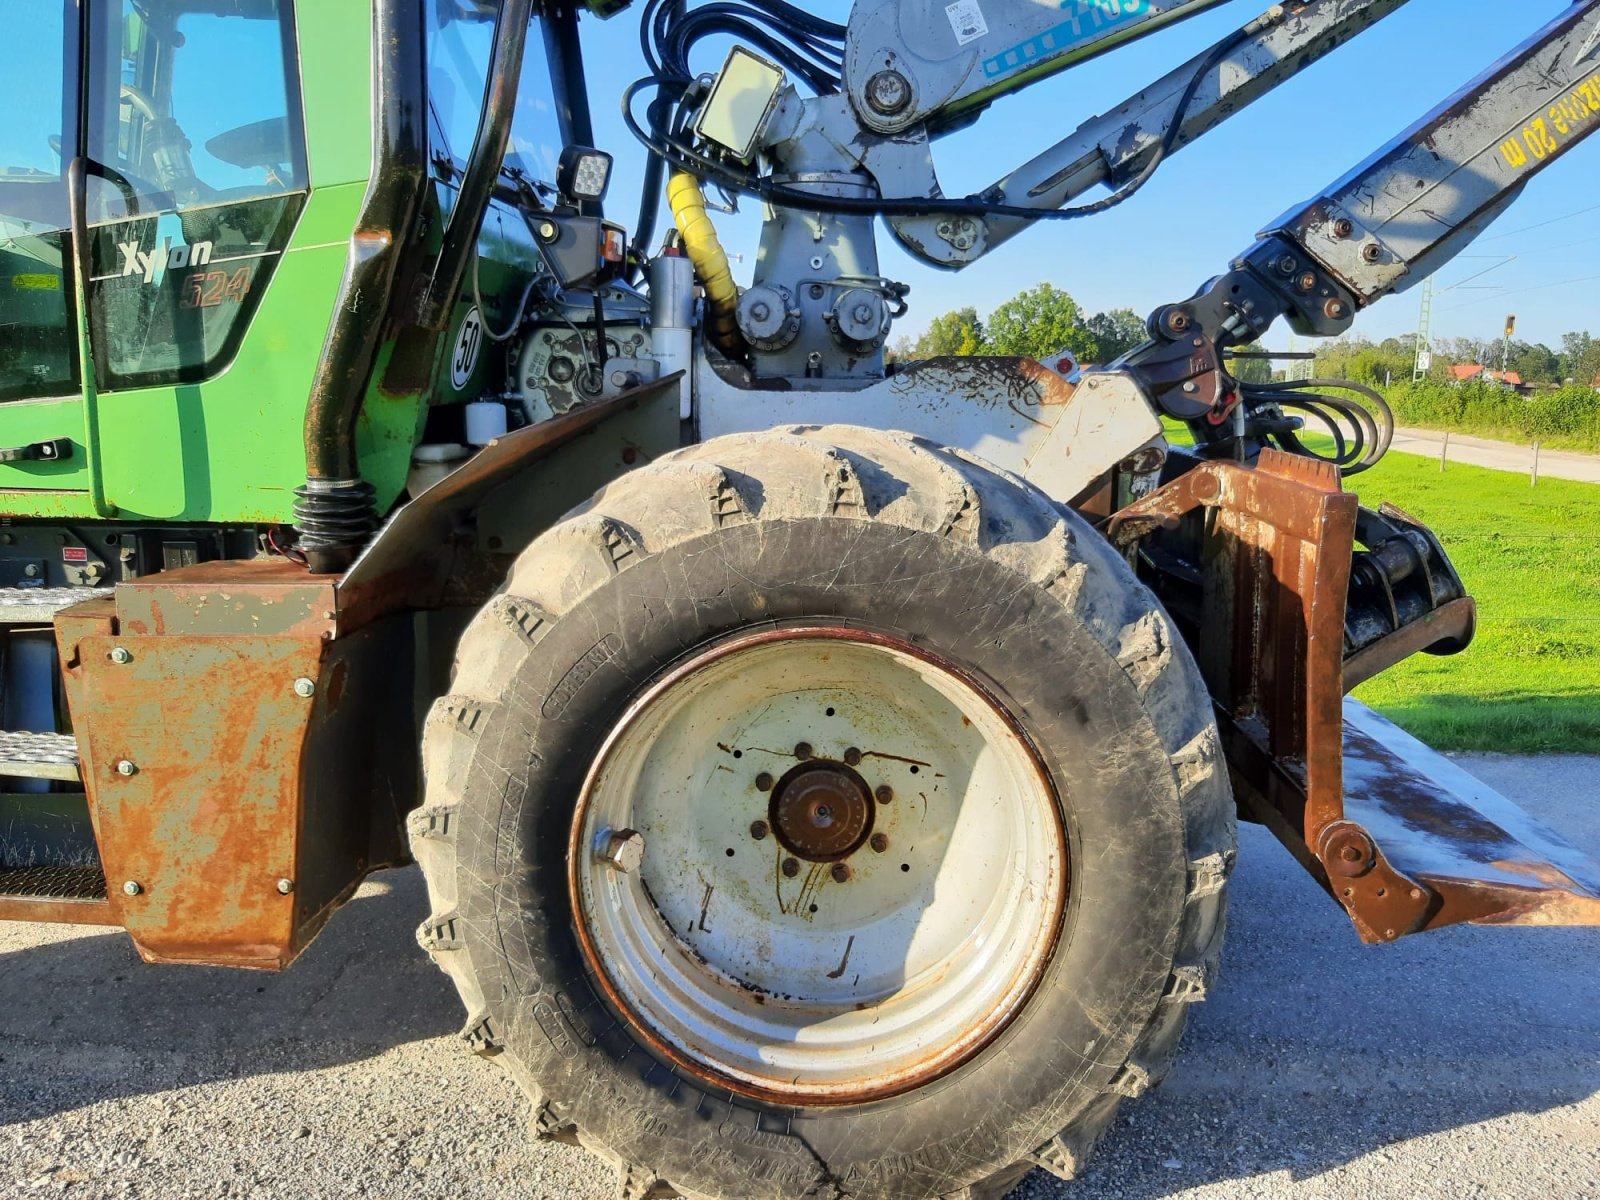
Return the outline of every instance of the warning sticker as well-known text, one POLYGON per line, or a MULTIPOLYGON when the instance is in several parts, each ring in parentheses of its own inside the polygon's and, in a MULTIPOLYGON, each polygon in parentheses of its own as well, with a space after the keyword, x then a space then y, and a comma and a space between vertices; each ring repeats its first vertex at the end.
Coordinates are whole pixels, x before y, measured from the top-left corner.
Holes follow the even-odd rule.
POLYGON ((86 547, 80 546, 65 546, 62 551, 62 561, 68 563, 88 563, 88 552, 86 547))
POLYGON ((988 34, 989 30, 978 0, 956 0, 946 6, 946 13, 959 45, 963 46, 988 34))

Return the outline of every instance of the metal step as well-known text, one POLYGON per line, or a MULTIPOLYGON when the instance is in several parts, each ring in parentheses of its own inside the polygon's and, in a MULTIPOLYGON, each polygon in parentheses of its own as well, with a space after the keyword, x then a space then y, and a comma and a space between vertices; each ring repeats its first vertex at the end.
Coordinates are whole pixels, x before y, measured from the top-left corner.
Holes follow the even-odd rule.
POLYGON ((55 612, 85 600, 113 594, 111 588, 82 587, 34 588, 10 587, 0 589, 0 626, 51 625, 55 612))
POLYGON ((0 870, 0 895, 29 899, 90 900, 104 899, 106 895, 106 885, 103 871, 97 866, 78 866, 51 865, 0 870))
POLYGON ((79 778, 77 745, 75 737, 66 734, 16 731, 0 731, 0 776, 76 782, 79 778))

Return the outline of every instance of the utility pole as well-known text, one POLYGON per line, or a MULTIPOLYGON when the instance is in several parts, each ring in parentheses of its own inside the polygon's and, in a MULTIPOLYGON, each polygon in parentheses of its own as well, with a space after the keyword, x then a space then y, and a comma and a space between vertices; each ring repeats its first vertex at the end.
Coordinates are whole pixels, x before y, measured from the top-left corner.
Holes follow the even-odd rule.
POLYGON ((1417 381, 1426 376, 1431 369, 1432 362, 1431 345, 1431 322, 1434 293, 1434 279, 1430 275, 1423 284, 1418 330, 1416 338, 1413 380, 1417 381))
POLYGON ((1509 352, 1510 342, 1516 327, 1516 314, 1511 314, 1506 317, 1505 334, 1503 343, 1502 364, 1502 373, 1501 382, 1503 386, 1507 383, 1506 376, 1509 371, 1509 352))

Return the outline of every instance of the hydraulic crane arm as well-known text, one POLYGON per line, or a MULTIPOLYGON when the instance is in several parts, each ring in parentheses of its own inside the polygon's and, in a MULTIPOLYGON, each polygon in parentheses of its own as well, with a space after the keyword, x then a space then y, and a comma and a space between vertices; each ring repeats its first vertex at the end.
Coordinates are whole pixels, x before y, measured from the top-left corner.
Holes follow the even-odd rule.
MULTIPOLYGON (((1121 188, 1140 176, 1157 156, 1189 144, 1404 5, 1409 0, 1314 0, 1276 6, 1223 40, 1078 129, 981 193, 982 199, 1003 206, 1038 210, 1040 216, 1062 207, 1101 183, 1121 188), (1192 86, 1188 104, 1181 102, 1192 86)), ((937 266, 959 269, 998 247, 1039 219, 1025 215, 976 213, 957 216, 918 215, 890 217, 889 225, 908 252, 937 266)), ((886 195, 939 194, 931 158, 869 153, 865 162, 886 195), (926 176, 916 180, 905 168, 908 163, 926 176)), ((871 79, 859 82, 865 94, 855 105, 864 118, 872 115, 871 79)), ((1019 71, 1003 82, 1009 92, 1033 81, 1037 74, 1019 71)), ((928 114, 927 128, 937 134, 945 114, 928 114)), ((864 44, 853 31, 852 46, 864 44)), ((856 78, 847 74, 847 85, 856 86, 856 78)), ((1011 5, 990 7, 1005 12, 1011 5)))
MULTIPOLYGON (((1277 219, 1256 244, 1188 301, 1158 310, 1150 320, 1157 341, 1135 353, 1128 366, 1160 376, 1173 362, 1176 350, 1197 368, 1219 348, 1256 340, 1281 315, 1301 332, 1325 338, 1345 332, 1359 310, 1426 277, 1452 258, 1514 199, 1530 179, 1600 129, 1600 0, 1582 0, 1370 159, 1309 202, 1277 219)), ((1225 385, 1212 370, 1195 370, 1182 376, 1183 384, 1206 379, 1197 390, 1152 388, 1174 414, 1192 422, 1230 402, 1225 385)))

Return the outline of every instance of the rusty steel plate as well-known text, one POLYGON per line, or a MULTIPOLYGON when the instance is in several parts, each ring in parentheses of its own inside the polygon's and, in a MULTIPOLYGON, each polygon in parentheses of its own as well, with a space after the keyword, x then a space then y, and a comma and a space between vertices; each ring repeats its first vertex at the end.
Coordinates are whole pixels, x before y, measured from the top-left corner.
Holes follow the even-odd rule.
POLYGON ((180 637, 88 637, 78 644, 82 667, 72 707, 78 725, 84 776, 113 912, 147 960, 276 967, 287 961, 295 927, 296 844, 300 825, 299 764, 312 713, 312 700, 296 693, 297 679, 318 680, 324 644, 321 638, 180 637), (129 653, 125 663, 111 661, 117 647, 129 653))

